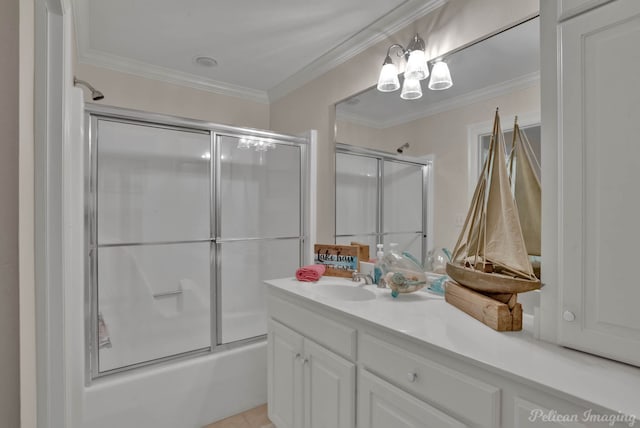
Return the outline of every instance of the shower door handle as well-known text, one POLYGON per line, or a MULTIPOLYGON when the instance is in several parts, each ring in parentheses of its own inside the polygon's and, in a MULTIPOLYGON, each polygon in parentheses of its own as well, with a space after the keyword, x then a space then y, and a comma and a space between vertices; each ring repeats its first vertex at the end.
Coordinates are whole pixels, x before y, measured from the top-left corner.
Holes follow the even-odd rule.
POLYGON ((159 298, 171 296, 179 295, 183 293, 183 290, 176 290, 172 291, 164 292, 153 294, 152 297, 155 298, 159 298))

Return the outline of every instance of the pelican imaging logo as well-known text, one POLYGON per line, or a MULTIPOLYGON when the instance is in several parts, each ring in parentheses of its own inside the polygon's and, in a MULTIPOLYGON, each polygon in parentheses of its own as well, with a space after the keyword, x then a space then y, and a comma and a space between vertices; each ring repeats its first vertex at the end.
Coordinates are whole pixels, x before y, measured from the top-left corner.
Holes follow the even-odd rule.
POLYGON ((588 409, 581 414, 573 413, 562 414, 555 410, 539 409, 532 409, 528 418, 529 422, 556 423, 561 423, 559 424, 570 423, 584 422, 605 424, 612 426, 619 422, 631 427, 635 426, 636 420, 636 415, 627 415, 620 412, 612 414, 599 414, 594 412, 593 409, 588 409))

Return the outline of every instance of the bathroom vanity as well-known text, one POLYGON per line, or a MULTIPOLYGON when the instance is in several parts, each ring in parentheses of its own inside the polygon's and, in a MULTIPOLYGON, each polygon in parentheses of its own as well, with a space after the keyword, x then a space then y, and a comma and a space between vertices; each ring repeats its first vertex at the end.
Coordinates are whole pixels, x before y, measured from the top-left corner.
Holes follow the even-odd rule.
POLYGON ((640 415, 640 369, 539 341, 533 337, 531 319, 522 332, 496 332, 449 305, 439 296, 422 291, 391 298, 390 290, 360 285, 349 280, 325 277, 316 283, 303 283, 290 278, 267 281, 268 307, 268 397, 269 417, 278 428, 327 427, 343 428, 456 427, 561 427, 634 426, 628 415, 640 415))

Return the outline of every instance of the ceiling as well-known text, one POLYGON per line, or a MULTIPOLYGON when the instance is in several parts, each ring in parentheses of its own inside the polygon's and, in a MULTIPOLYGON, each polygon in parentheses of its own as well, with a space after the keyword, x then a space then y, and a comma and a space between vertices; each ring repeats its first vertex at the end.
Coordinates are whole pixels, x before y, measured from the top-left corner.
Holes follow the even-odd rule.
POLYGON ((273 101, 334 67, 443 4, 446 0, 225 0, 73 0, 79 62, 231 95, 267 102, 273 101), (218 65, 208 67, 197 64, 194 59, 200 56, 214 58, 218 65))
POLYGON ((444 57, 450 69, 453 85, 449 90, 435 91, 427 89, 426 79, 422 84, 423 97, 417 100, 404 100, 400 98, 400 91, 383 93, 372 88, 338 104, 336 114, 338 119, 376 128, 383 128, 394 126, 467 104, 492 98, 515 90, 533 86, 539 82, 539 18, 534 18, 493 36, 444 57))

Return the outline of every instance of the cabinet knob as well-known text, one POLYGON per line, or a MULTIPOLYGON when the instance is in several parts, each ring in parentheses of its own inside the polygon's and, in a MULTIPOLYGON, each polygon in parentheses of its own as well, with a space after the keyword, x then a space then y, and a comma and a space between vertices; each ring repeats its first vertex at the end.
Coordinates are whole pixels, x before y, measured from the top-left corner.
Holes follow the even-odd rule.
POLYGON ((407 379, 410 383, 414 383, 416 381, 417 377, 417 373, 413 372, 409 372, 408 374, 407 372, 407 379))
POLYGON ((309 362, 308 358, 304 358, 302 362, 303 365, 305 365, 309 362))
POLYGON ((575 314, 572 312, 568 310, 565 310, 563 313, 563 319, 568 322, 571 322, 575 320, 576 318, 575 314))

